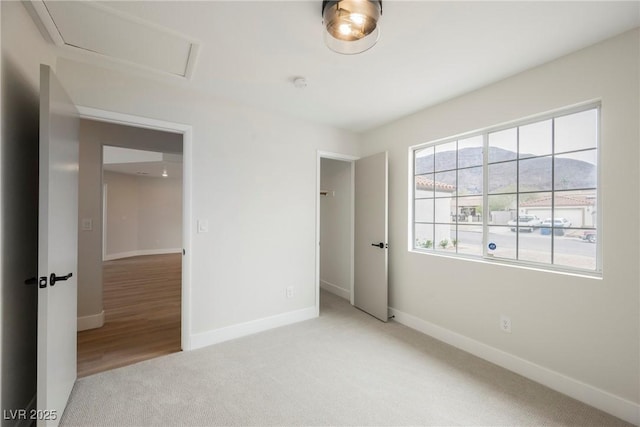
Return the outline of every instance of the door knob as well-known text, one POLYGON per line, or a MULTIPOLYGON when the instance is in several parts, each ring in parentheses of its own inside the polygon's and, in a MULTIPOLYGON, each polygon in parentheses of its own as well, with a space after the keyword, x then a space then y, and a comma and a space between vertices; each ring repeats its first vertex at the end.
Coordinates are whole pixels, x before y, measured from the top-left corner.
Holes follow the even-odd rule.
POLYGON ((373 243, 370 245, 375 246, 381 248, 381 249, 385 247, 384 243, 382 242, 378 243, 373 243))
POLYGON ((70 273, 64 276, 56 276, 55 273, 51 273, 50 278, 49 277, 50 286, 54 286, 57 281, 65 281, 72 277, 73 275, 74 274, 70 273))

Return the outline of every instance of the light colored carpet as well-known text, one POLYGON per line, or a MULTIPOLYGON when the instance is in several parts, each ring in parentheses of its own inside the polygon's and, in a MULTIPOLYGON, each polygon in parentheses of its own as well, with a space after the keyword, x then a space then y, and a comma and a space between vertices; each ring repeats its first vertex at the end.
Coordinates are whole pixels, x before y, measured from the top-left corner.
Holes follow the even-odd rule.
POLYGON ((350 306, 345 300, 323 292, 320 318, 250 336, 194 351, 178 353, 80 379, 76 383, 68 406, 61 420, 62 425, 109 425, 116 426, 139 425, 284 425, 378 425, 605 426, 630 426, 625 422, 503 369, 394 322, 385 324, 350 306))

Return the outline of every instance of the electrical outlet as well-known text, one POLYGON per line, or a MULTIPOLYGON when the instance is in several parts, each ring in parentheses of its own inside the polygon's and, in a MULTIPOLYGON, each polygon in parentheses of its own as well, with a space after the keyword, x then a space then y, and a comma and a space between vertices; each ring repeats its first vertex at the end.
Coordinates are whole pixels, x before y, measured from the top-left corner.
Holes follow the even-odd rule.
POLYGON ((286 297, 288 298, 292 298, 294 294, 294 287, 292 286, 290 286, 286 288, 286 297))
POLYGON ((500 315, 500 328, 503 332, 507 333, 511 333, 511 320, 508 316, 502 315, 500 315))

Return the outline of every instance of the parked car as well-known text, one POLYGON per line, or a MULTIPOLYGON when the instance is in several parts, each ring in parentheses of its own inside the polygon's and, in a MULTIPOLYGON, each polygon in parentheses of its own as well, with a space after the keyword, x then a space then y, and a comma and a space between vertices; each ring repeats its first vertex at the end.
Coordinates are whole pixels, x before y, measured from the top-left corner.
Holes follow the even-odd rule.
MULTIPOLYGON (((571 227, 571 222, 563 218, 554 218, 553 223, 554 235, 560 236, 564 235, 564 228, 571 227)), ((546 218, 542 223, 540 227, 540 231, 542 235, 547 235, 551 234, 552 222, 551 218, 546 218)))
POLYGON ((597 235, 596 230, 587 230, 583 232, 582 240, 592 243, 596 243, 597 239, 597 235))
POLYGON ((527 231, 531 232, 542 224, 541 220, 535 215, 520 215, 517 221, 515 220, 508 221, 507 225, 509 225, 511 230, 515 232, 517 227, 521 231, 527 231))
MULTIPOLYGON (((567 228, 571 226, 571 222, 564 218, 554 218, 553 221, 553 226, 556 228, 567 228)), ((551 227, 551 218, 547 218, 542 222, 541 226, 544 227, 551 227)))

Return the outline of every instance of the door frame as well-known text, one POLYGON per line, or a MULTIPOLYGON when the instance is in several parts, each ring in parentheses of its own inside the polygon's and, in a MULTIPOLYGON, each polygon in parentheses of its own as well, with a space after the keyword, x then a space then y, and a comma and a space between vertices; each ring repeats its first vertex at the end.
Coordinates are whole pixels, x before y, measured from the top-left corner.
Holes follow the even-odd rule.
POLYGON ((182 197, 183 201, 182 216, 182 247, 184 251, 182 258, 181 309, 181 347, 184 352, 192 349, 191 342, 191 250, 192 184, 193 147, 192 142, 192 126, 184 124, 115 112, 77 105, 76 107, 79 112, 81 119, 85 119, 161 131, 181 134, 183 139, 183 164, 182 197))
POLYGON ((321 163, 322 158, 348 162, 350 165, 350 185, 351 189, 350 212, 350 241, 351 245, 350 250, 350 304, 354 305, 354 263, 355 215, 355 163, 360 157, 338 153, 318 150, 317 152, 316 183, 316 269, 315 273, 316 289, 316 315, 319 316, 320 300, 320 219, 321 163))

